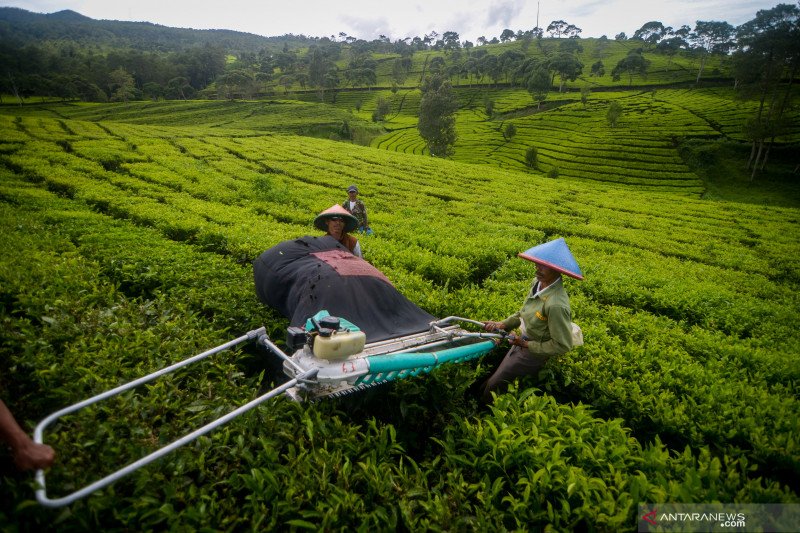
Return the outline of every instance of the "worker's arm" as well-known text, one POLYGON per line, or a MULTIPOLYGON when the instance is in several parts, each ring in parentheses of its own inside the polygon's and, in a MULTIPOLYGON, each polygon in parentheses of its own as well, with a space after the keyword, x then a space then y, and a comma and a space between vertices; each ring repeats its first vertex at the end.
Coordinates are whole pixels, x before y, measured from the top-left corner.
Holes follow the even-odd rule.
POLYGON ((0 440, 7 443, 11 449, 16 465, 20 470, 37 469, 49 467, 55 459, 55 452, 50 446, 35 443, 19 425, 6 405, 0 399, 0 440))

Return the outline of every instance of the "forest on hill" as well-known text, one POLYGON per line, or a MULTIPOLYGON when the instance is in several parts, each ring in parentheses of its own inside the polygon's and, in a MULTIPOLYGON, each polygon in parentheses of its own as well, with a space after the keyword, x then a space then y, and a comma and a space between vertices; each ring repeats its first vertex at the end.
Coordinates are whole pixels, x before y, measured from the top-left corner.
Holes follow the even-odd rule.
POLYGON ((568 81, 592 88, 646 83, 659 84, 722 78, 745 86, 767 78, 792 79, 797 73, 797 6, 779 3, 774 9, 759 11, 752 20, 736 28, 724 21, 698 21, 695 27, 670 28, 657 21, 646 22, 630 38, 623 33, 610 38, 580 39, 581 29, 562 20, 553 21, 545 28, 503 31, 499 37, 480 38, 478 43, 460 40, 458 33, 449 31, 393 41, 383 37, 369 42, 353 36, 310 37, 300 36, 263 37, 235 32, 167 28, 143 22, 96 21, 68 11, 48 15, 31 13, 15 8, 0 8, 0 68, 3 72, 0 91, 20 98, 33 95, 96 101, 127 101, 133 99, 184 99, 193 97, 248 98, 292 89, 326 91, 348 88, 394 87, 418 87, 426 73, 442 72, 452 80, 496 86, 501 83, 519 87, 531 86, 533 73, 541 67, 549 74, 551 85, 562 90, 568 81), (671 75, 643 81, 663 68, 671 75), (769 65, 758 64, 764 55, 770 57, 769 65))
MULTIPOLYGON (((645 22, 633 35, 582 39, 580 28, 559 19, 542 28, 503 31, 500 36, 462 42, 456 32, 446 31, 392 42, 384 37, 368 42, 353 36, 310 37, 302 36, 262 37, 246 34, 165 28, 146 23, 92 20, 70 11, 41 16, 14 8, 0 8, 0 101, 7 104, 39 103, 44 101, 145 102, 176 100, 285 100, 331 104, 336 110, 320 112, 321 122, 290 128, 294 133, 340 139, 388 149, 430 154, 432 141, 417 130, 420 123, 421 90, 432 77, 455 89, 447 105, 455 111, 439 155, 577 177, 587 175, 541 139, 541 128, 527 129, 537 112, 564 109, 573 121, 584 115, 590 123, 606 117, 613 128, 621 115, 629 122, 637 113, 669 115, 659 138, 678 146, 682 139, 720 137, 750 143, 752 154, 738 154, 754 179, 770 158, 786 160, 781 150, 796 144, 800 128, 796 100, 798 68, 800 64, 800 9, 792 4, 779 4, 736 28, 724 21, 697 21, 695 27, 670 28, 657 21, 645 22), (666 107, 634 102, 637 91, 648 91, 655 101, 658 89, 707 89, 717 86, 732 89, 704 101, 711 106, 736 108, 736 125, 723 125, 691 105, 667 102, 666 107), (578 96, 584 108, 595 111, 588 115, 573 108, 578 96), (697 116, 706 124, 696 129, 697 116)), ((612 163, 611 172, 621 167, 612 163)))

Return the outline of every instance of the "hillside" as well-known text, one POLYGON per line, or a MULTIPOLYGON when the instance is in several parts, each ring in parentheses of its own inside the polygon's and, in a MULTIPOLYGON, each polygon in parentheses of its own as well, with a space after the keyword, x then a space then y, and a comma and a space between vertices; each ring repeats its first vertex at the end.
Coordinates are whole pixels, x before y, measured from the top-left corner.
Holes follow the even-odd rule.
MULTIPOLYGON (((640 502, 799 502, 800 454, 797 443, 800 330, 799 209, 700 199, 695 195, 574 179, 549 179, 538 173, 423 157, 280 132, 222 117, 257 117, 255 104, 231 105, 225 113, 209 103, 204 125, 202 102, 186 108, 155 105, 149 118, 142 105, 5 107, 0 116, 0 224, 7 243, 0 259, 3 331, 0 383, 23 421, 33 422, 69 403, 218 344, 262 324, 279 340, 286 321, 255 301, 250 261, 276 242, 315 232, 310 223, 316 213, 343 198, 346 185, 359 184, 377 235, 361 238, 367 259, 385 273, 401 292, 433 315, 496 319, 515 311, 532 278, 532 267, 515 256, 521 249, 560 236, 565 236, 587 279, 568 283, 574 318, 584 329, 586 343, 500 398, 489 411, 479 411, 463 392, 503 354, 502 348, 479 363, 455 366, 336 402, 301 405, 281 400, 251 413, 62 512, 38 508, 24 475, 2 469, 0 524, 36 530, 57 522, 64 529, 188 528, 239 529, 483 529, 634 530, 640 502)), ((240 404, 282 376, 256 348, 228 352, 202 366, 75 417, 45 437, 58 448, 60 460, 48 475, 48 494, 64 494, 240 404)))
MULTIPOLYGON (((532 103, 529 93, 520 89, 457 88, 460 109, 456 116, 457 139, 452 160, 526 172, 540 176, 556 174, 560 180, 635 186, 637 190, 668 191, 697 197, 707 192, 706 175, 698 176, 698 162, 688 160, 682 146, 691 139, 705 144, 712 155, 724 143, 740 147, 739 153, 719 158, 711 155, 708 164, 735 166, 733 176, 743 172, 748 144, 743 132, 746 122, 757 110, 758 102, 740 99, 731 88, 672 89, 592 92, 584 103, 579 93, 554 94, 551 101, 540 110, 532 103), (605 118, 611 101, 622 102, 623 114, 615 128, 605 118), (524 157, 530 146, 538 150, 538 165, 529 169, 524 157), (516 127, 516 135, 509 140, 502 131, 511 123, 516 127), (486 100, 493 100, 495 112, 490 117, 485 110, 486 100)), ((428 152, 416 126, 420 94, 418 90, 398 91, 376 90, 372 91, 341 91, 335 103, 319 103, 316 98, 249 101, 135 102, 109 105, 43 104, 14 112, 66 119, 121 122, 165 126, 189 124, 213 128, 239 128, 255 131, 270 131, 357 142, 380 149, 424 156, 428 152), (380 98, 389 103, 392 113, 378 125, 369 119, 380 98)), ((789 148, 800 143, 800 116, 796 107, 788 112, 789 120, 785 134, 775 138, 776 146, 789 148)), ((777 158, 786 156, 774 155, 772 167, 784 164, 777 158)), ((738 186, 744 190, 759 184, 743 183, 738 186)))
POLYGON ((35 13, 14 7, 0 7, 0 40, 21 47, 46 43, 61 44, 70 42, 81 47, 95 48, 101 50, 128 49, 157 52, 179 52, 187 49, 209 45, 220 46, 232 54, 247 52, 255 53, 263 49, 277 51, 286 44, 292 48, 306 46, 313 41, 302 36, 267 37, 225 29, 203 30, 173 28, 145 22, 136 22, 92 19, 70 10, 65 10, 49 14, 35 13))

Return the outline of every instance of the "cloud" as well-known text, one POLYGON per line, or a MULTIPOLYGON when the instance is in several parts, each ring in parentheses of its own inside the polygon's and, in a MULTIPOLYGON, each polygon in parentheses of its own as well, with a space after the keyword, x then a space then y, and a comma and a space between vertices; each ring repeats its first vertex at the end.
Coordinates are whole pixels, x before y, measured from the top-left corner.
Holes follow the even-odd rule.
POLYGON ((364 18, 348 16, 341 16, 340 20, 345 23, 352 36, 369 41, 376 39, 381 35, 392 38, 394 33, 388 20, 384 17, 364 18))
POLYGON ((516 2, 513 0, 506 0, 495 2, 491 4, 488 10, 487 27, 500 27, 507 28, 511 26, 512 20, 519 16, 524 6, 524 2, 516 2))

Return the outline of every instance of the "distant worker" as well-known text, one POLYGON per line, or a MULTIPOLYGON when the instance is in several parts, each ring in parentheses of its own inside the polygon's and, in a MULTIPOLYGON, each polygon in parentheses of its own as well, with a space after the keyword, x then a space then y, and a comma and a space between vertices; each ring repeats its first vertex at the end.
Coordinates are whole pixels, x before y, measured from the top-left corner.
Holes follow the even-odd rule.
POLYGON ((357 198, 359 191, 356 185, 350 185, 347 190, 348 195, 348 199, 343 202, 342 205, 347 211, 357 218, 358 222, 357 232, 372 236, 374 233, 370 227, 368 221, 367 211, 363 202, 357 198))
MULTIPOLYGON (((484 321, 484 329, 491 332, 501 330, 509 332, 520 327, 521 336, 510 334, 507 338, 511 347, 498 367, 482 386, 481 402, 491 403, 492 392, 502 392, 508 383, 521 376, 537 374, 547 361, 570 350, 573 346, 573 328, 569 298, 562 282, 562 273, 582 281, 583 276, 564 239, 560 238, 534 247, 517 255, 536 264, 535 280, 520 310, 502 321, 484 321)), ((583 343, 578 327, 576 333, 576 342, 583 343)))
POLYGON ((9 445, 17 468, 21 470, 42 469, 51 466, 55 459, 55 452, 51 446, 35 443, 19 425, 4 402, 0 399, 0 439, 9 445))
POLYGON ((334 239, 343 245, 356 256, 363 258, 361 248, 357 238, 348 233, 357 228, 358 223, 358 219, 347 211, 341 205, 335 204, 321 213, 314 219, 314 226, 319 229, 325 232, 334 239))

